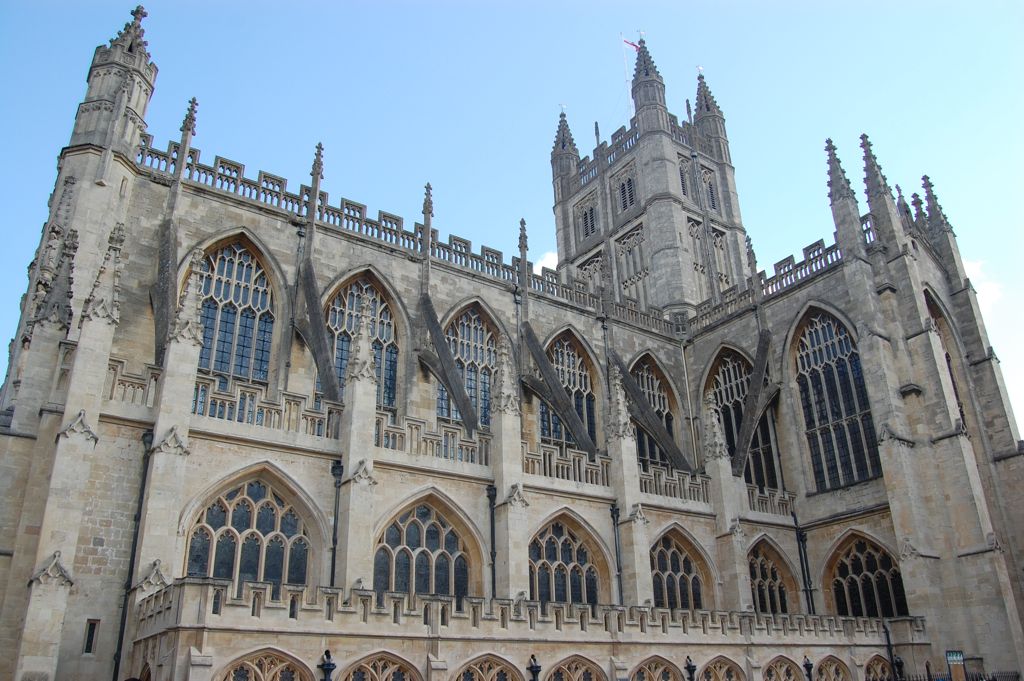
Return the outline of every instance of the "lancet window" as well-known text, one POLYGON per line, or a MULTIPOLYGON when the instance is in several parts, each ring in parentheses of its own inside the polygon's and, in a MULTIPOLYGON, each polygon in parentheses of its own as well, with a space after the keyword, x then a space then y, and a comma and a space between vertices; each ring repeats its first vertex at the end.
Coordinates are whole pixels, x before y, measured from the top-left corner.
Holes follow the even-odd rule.
MULTIPOLYGON (((596 398, 593 386, 593 380, 589 362, 580 345, 569 333, 554 341, 548 349, 547 354, 580 419, 586 428, 591 440, 596 441, 596 398)), ((562 443, 574 446, 575 440, 555 412, 545 401, 540 400, 540 421, 542 441, 558 444, 562 443)))
MULTIPOLYGON (((637 383, 657 417, 663 422, 668 433, 674 437, 674 421, 671 397, 667 388, 667 382, 663 375, 650 357, 645 357, 635 364, 630 373, 637 383)), ((648 432, 634 421, 638 459, 642 470, 648 471, 651 465, 671 467, 667 456, 648 432)))
POLYGON ((326 321, 333 345, 334 368, 343 393, 352 340, 362 314, 365 337, 369 339, 372 349, 377 380, 377 406, 387 409, 395 408, 399 349, 396 336, 395 320, 391 305, 370 279, 363 276, 343 287, 332 300, 326 311, 326 321))
POLYGON ((360 663, 345 675, 344 681, 414 681, 418 677, 407 664, 389 655, 380 655, 360 663))
POLYGON ((292 662, 278 655, 266 652, 245 659, 231 665, 224 674, 218 677, 219 681, 313 681, 305 670, 292 662))
POLYGON ((200 271, 202 303, 200 317, 203 330, 203 344, 199 358, 199 369, 217 374, 221 378, 220 388, 226 389, 228 377, 235 377, 245 381, 266 381, 268 377, 274 321, 272 289, 265 269, 256 256, 239 240, 213 250, 203 258, 200 271))
POLYGON ((380 599, 385 591, 423 595, 427 594, 454 595, 461 605, 461 599, 470 593, 470 563, 465 543, 458 530, 437 510, 426 504, 420 504, 400 514, 378 537, 374 563, 374 589, 380 599))
POLYGON ((685 159, 680 159, 679 166, 679 174, 681 190, 682 194, 688 196, 689 192, 688 188, 691 183, 690 172, 691 174, 691 166, 689 161, 685 159))
POLYGON ((698 563, 685 545, 670 535, 666 535, 652 547, 650 557, 653 583, 655 607, 675 609, 704 609, 704 586, 707 582, 702 578, 698 563))
POLYGON ((748 555, 748 563, 752 594, 752 600, 756 611, 763 614, 789 613, 789 595, 793 582, 783 562, 776 552, 762 542, 755 546, 748 555))
POLYGON ((599 600, 599 577, 597 568, 593 562, 595 554, 590 546, 563 523, 555 521, 534 536, 529 546, 530 600, 538 600, 542 602, 563 602, 595 605, 599 600))
POLYGON ((579 216, 580 227, 582 238, 585 239, 597 233, 597 224, 595 210, 593 204, 580 209, 579 216))
POLYGON ((909 613, 899 566, 890 554, 874 542, 862 537, 855 537, 840 552, 832 569, 832 594, 837 614, 843 616, 886 617, 905 616, 909 613))
MULTIPOLYGON (((475 306, 466 310, 446 328, 446 338, 470 401, 477 413, 481 427, 489 427, 491 418, 491 393, 495 369, 497 364, 496 334, 475 306)), ((458 409, 445 387, 439 383, 437 401, 437 415, 443 418, 462 419, 458 409)))
POLYGON ((240 593, 244 582, 269 582, 272 586, 272 599, 279 599, 281 584, 302 585, 307 584, 310 559, 310 543, 305 524, 293 507, 269 484, 257 479, 233 487, 216 498, 198 517, 191 529, 186 569, 186 575, 234 580, 240 593))
POLYGON ((837 488, 881 475, 878 448, 859 353, 847 329, 833 315, 820 311, 810 315, 798 336, 796 356, 797 380, 817 491, 837 488))
MULTIPOLYGON (((719 357, 712 371, 709 385, 725 436, 730 457, 734 455, 743 417, 743 407, 750 385, 751 365, 737 353, 725 349, 719 357)), ((779 473, 773 408, 769 406, 759 419, 749 447, 744 473, 747 484, 757 485, 762 490, 766 488, 781 489, 781 479, 779 473)))
POLYGON ((719 198, 717 185, 714 172, 707 168, 701 168, 701 179, 707 199, 708 207, 712 210, 719 211, 719 198))

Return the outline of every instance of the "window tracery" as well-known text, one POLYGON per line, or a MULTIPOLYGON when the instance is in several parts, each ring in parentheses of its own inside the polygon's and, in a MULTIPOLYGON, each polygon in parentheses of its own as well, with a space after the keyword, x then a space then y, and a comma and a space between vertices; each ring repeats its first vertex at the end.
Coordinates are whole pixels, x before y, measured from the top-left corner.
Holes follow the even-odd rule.
POLYGON ((660 658, 655 657, 648 660, 643 663, 635 670, 629 681, 683 681, 678 669, 660 658))
MULTIPOLYGON (((445 334, 457 369, 461 374, 467 395, 477 413, 480 427, 489 428, 491 417, 491 393, 497 361, 497 337, 491 325, 487 323, 477 308, 471 307, 466 310, 447 327, 445 334)), ((437 416, 460 421, 461 414, 444 386, 438 382, 437 416)))
POLYGON ((650 559, 652 574, 655 606, 673 609, 704 609, 703 581, 698 561, 692 556, 690 550, 672 536, 666 535, 652 547, 650 559))
POLYGON ((199 369, 221 375, 221 388, 226 388, 227 378, 233 376, 246 381, 266 381, 268 377, 274 319, 272 290, 268 276, 258 258, 239 240, 208 252, 203 259, 200 272, 202 302, 200 316, 203 333, 203 346, 200 351, 199 369))
MULTIPOLYGON (((666 381, 652 358, 646 356, 634 365, 630 373, 640 388, 654 412, 663 423, 670 436, 674 436, 674 425, 673 406, 666 381)), ((671 467, 670 461, 650 434, 634 421, 638 459, 642 470, 648 471, 651 465, 671 467)))
POLYGON ((700 676, 703 681, 744 681, 744 675, 737 665, 733 662, 725 658, 719 657, 706 665, 700 676))
POLYGON ((415 681, 418 677, 407 664, 389 655, 382 654, 360 663, 345 675, 344 681, 415 681))
POLYGON ((620 181, 619 186, 619 205, 620 211, 624 211, 631 207, 635 204, 635 198, 634 181, 632 177, 628 177, 620 181))
POLYGON ((718 190, 714 171, 707 168, 701 168, 701 181, 704 187, 708 203, 708 207, 712 210, 719 211, 719 203, 718 190))
POLYGON ((395 407, 399 350, 396 336, 395 319, 390 305, 378 287, 367 276, 362 276, 342 288, 333 298, 326 311, 326 323, 332 337, 335 372, 343 395, 352 340, 362 315, 366 334, 371 344, 377 381, 377 406, 390 409, 395 407))
POLYGON ((604 676, 594 664, 580 657, 574 657, 560 663, 552 670, 548 676, 548 681, 604 681, 604 676))
POLYGON ((504 661, 490 655, 469 665, 456 677, 456 681, 518 681, 519 675, 504 661))
POLYGON ((789 612, 789 591, 793 581, 780 557, 762 541, 750 551, 748 558, 749 573, 751 582, 752 599, 756 612, 764 614, 783 614, 789 612))
POLYGON ((599 598, 599 578, 597 569, 593 561, 594 553, 590 546, 559 520, 547 526, 534 536, 529 546, 530 600, 538 600, 542 603, 553 602, 563 602, 596 605, 599 598))
POLYGON ((828 656, 816 664, 815 675, 817 681, 852 681, 848 668, 836 658, 832 656, 828 656))
POLYGON ((268 483, 257 479, 234 486, 217 497, 198 517, 191 528, 186 568, 187 576, 210 577, 236 581, 239 594, 245 581, 271 582, 273 600, 279 599, 282 584, 307 585, 311 546, 305 524, 294 508, 268 483))
POLYGON ((764 681, 802 681, 804 677, 802 672, 795 662, 785 657, 776 657, 769 665, 764 668, 763 675, 764 681))
POLYGON ((797 380, 815 480, 818 491, 841 487, 882 475, 877 444, 859 353, 847 329, 831 314, 821 311, 810 314, 799 336, 796 353, 797 380))
POLYGON ((909 613, 899 566, 890 554, 874 542, 862 537, 851 538, 846 547, 841 549, 831 572, 832 594, 837 614, 841 616, 868 617, 888 617, 905 616, 909 613))
MULTIPOLYGON (((569 333, 554 341, 548 349, 547 354, 580 419, 585 427, 592 441, 596 441, 596 397, 589 362, 584 352, 577 342, 569 333)), ((564 444, 575 447, 575 440, 555 412, 544 400, 540 400, 540 420, 542 441, 554 444, 564 444)))
POLYGON ((887 660, 880 656, 875 656, 869 660, 865 667, 865 681, 893 681, 892 669, 887 660))
POLYGON ((305 670, 286 659, 273 653, 263 653, 232 664, 224 674, 219 677, 220 681, 313 681, 305 670))

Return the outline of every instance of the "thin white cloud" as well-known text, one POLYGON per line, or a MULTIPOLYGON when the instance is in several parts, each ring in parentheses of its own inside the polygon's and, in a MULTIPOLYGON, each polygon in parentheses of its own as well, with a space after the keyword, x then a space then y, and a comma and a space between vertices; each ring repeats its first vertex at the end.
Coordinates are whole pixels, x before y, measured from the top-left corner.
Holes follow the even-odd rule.
POLYGON ((540 259, 534 263, 534 274, 541 274, 542 268, 556 269, 558 258, 557 252, 549 251, 543 254, 540 259))

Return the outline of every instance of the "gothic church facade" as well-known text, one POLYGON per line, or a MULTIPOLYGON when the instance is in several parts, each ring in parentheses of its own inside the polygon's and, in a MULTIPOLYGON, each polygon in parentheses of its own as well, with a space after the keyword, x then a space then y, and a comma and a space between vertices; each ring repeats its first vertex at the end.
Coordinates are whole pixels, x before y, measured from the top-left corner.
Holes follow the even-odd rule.
POLYGON ((190 102, 179 139, 159 150, 145 128, 156 77, 138 8, 122 31, 95 52, 70 141, 61 154, 55 187, 12 345, 0 419, 0 647, 0 677, 24 681, 79 679, 314 681, 329 662, 343 681, 797 681, 883 681, 905 673, 944 668, 944 650, 960 649, 989 672, 1022 667, 1021 572, 1024 460, 1000 373, 952 229, 926 177, 922 197, 893 194, 867 138, 861 138, 868 209, 859 204, 831 141, 825 148, 835 234, 765 272, 759 270, 741 216, 723 113, 702 76, 686 120, 668 112, 663 78, 641 40, 632 83, 635 117, 582 158, 563 113, 551 155, 559 266, 533 274, 524 224, 514 257, 454 236, 438 239, 428 184, 419 223, 330 197, 321 186, 322 149, 316 148, 309 181, 297 186, 195 147, 196 102, 190 102))

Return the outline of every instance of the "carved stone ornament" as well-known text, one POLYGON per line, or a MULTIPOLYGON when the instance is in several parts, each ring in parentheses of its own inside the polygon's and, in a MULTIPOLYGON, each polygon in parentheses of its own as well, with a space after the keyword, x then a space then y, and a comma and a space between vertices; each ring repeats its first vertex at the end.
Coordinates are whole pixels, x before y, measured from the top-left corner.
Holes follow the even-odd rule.
POLYGON ((713 394, 709 391, 704 397, 701 419, 704 436, 704 456, 707 461, 729 458, 727 442, 726 441, 713 394))
POLYGON ((36 312, 35 322, 50 322, 64 329, 69 328, 72 316, 71 301, 73 294, 73 282, 74 262, 79 243, 77 230, 71 228, 63 235, 60 254, 51 283, 47 286, 36 312))
POLYGON ((46 585, 51 583, 60 586, 72 586, 74 582, 69 572, 63 565, 61 561, 61 551, 54 552, 49 562, 34 573, 29 581, 29 586, 36 584, 46 585))
POLYGON ((162 561, 157 559, 152 562, 147 575, 138 582, 134 588, 148 593, 169 586, 171 582, 163 572, 161 565, 162 561))
POLYGON ((740 522, 739 518, 734 518, 731 523, 729 527, 729 533, 733 535, 736 538, 741 540, 745 538, 745 533, 740 522))
POLYGON ((346 384, 355 383, 365 381, 375 385, 377 381, 376 367, 370 350, 371 346, 367 341, 366 335, 368 323, 365 315, 359 314, 351 342, 348 367, 346 378, 346 384))
POLYGON ((119 322, 121 285, 120 279, 123 268, 121 253, 125 237, 124 223, 116 223, 108 238, 108 248, 98 272, 92 288, 84 304, 83 319, 102 320, 114 325, 119 322))
POLYGON ((900 560, 908 560, 916 558, 920 555, 918 549, 913 544, 909 537, 903 537, 900 543, 900 560))
POLYGON ((203 343, 203 330, 200 316, 202 301, 201 291, 202 285, 201 277, 204 254, 201 249, 194 249, 191 254, 190 261, 190 272, 175 318, 174 323, 169 336, 169 340, 190 343, 201 347, 203 343))
POLYGON ((613 364, 611 370, 611 401, 609 407, 609 415, 606 433, 609 438, 622 439, 633 437, 634 431, 630 418, 623 380, 619 367, 613 364))
POLYGON ((994 532, 990 532, 986 534, 986 544, 989 549, 995 552, 999 553, 1003 553, 1003 548, 998 538, 994 532))
POLYGON ((75 436, 82 436, 89 440, 91 440, 94 446, 98 442, 99 438, 93 429, 86 423, 84 410, 80 410, 76 418, 58 433, 57 437, 58 441, 61 437, 68 438, 75 436))
POLYGON ((881 425, 877 439, 877 443, 881 444, 887 441, 892 441, 899 446, 911 448, 915 447, 915 442, 911 439, 905 436, 901 436, 892 429, 887 421, 881 425))
POLYGON ((191 452, 188 446, 187 438, 182 436, 178 431, 178 426, 174 424, 162 441, 152 447, 151 452, 156 453, 166 453, 184 456, 188 456, 191 452))
POLYGON ((350 479, 354 482, 370 486, 374 486, 378 484, 373 473, 373 461, 369 459, 362 459, 357 463, 350 479))
POLYGON ((492 399, 492 411, 515 416, 520 416, 520 407, 518 383, 515 379, 515 370, 511 361, 511 350, 509 342, 506 338, 502 338, 499 345, 498 367, 495 394, 496 399, 492 399))
POLYGON ((522 483, 514 483, 511 487, 505 502, 513 508, 525 508, 530 505, 525 495, 522 483))
POLYGON ((642 504, 638 503, 633 505, 632 509, 629 516, 630 521, 635 523, 647 525, 651 521, 647 518, 643 509, 642 504))

